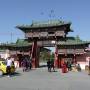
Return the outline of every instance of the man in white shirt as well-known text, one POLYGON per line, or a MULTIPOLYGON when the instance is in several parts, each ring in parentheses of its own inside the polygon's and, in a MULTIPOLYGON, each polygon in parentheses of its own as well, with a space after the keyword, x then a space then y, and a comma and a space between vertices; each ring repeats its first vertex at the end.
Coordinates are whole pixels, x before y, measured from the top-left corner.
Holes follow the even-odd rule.
POLYGON ((6 68, 8 76, 9 78, 11 73, 11 68, 12 62, 11 57, 8 57, 6 61, 7 65, 7 70, 6 68))

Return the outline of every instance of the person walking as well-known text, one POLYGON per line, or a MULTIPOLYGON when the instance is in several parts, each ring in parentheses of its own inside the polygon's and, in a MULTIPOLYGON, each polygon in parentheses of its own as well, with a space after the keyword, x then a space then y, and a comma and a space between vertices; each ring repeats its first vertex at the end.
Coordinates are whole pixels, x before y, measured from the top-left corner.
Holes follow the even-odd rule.
POLYGON ((64 62, 62 66, 62 73, 67 73, 67 65, 65 61, 64 62))
POLYGON ((55 73, 54 61, 53 59, 51 62, 51 67, 55 73))
POLYGON ((7 67, 6 69, 8 76, 9 78, 11 74, 11 68, 12 62, 11 57, 9 57, 6 59, 6 63, 7 67))
POLYGON ((30 71, 32 68, 32 61, 30 59, 29 64, 30 71))
POLYGON ((81 72, 81 68, 80 64, 77 64, 76 69, 77 67, 77 71, 81 72))
POLYGON ((26 73, 27 67, 27 62, 23 57, 22 63, 21 61, 21 65, 24 73, 25 71, 26 73))
POLYGON ((71 61, 67 61, 67 65, 68 71, 71 71, 71 61))
POLYGON ((51 65, 50 58, 47 62, 48 72, 51 72, 51 65))

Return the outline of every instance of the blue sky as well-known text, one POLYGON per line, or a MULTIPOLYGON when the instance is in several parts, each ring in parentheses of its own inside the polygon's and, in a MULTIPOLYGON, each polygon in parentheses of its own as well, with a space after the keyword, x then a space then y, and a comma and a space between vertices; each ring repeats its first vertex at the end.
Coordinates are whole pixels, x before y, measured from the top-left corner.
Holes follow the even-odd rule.
POLYGON ((89 33, 90 27, 90 0, 0 0, 0 42, 14 42, 18 39, 16 38, 24 38, 24 33, 14 27, 17 25, 27 24, 31 24, 33 20, 34 21, 41 21, 45 20, 46 21, 50 19, 60 19, 65 21, 69 21, 72 22, 71 28, 75 31, 71 33, 69 33, 69 36, 74 36, 79 35, 82 40, 86 40, 90 41, 90 31, 89 33), (50 14, 53 9, 52 17, 50 17, 50 14))

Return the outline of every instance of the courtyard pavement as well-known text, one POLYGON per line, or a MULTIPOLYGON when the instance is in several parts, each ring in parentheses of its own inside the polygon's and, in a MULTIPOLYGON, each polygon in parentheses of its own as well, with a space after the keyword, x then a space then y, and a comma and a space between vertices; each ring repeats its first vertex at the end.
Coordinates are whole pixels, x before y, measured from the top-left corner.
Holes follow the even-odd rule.
POLYGON ((22 72, 22 69, 19 69, 15 72, 17 72, 14 76, 8 77, 6 75, 2 77, 0 77, 0 90, 90 90, 90 77, 87 73, 87 72, 84 71, 80 72, 74 72, 70 71, 69 73, 62 73, 60 69, 57 69, 56 72, 49 72, 48 73, 47 68, 36 68, 38 69, 34 69, 28 72, 22 72))

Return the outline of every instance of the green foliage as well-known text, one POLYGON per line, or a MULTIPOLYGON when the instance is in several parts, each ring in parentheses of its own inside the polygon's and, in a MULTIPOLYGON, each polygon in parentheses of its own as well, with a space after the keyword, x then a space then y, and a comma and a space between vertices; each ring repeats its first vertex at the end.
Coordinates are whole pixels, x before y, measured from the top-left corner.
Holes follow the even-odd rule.
POLYGON ((50 56, 50 60, 54 60, 54 54, 53 52, 50 56))
POLYGON ((44 52, 40 52, 40 60, 43 61, 47 61, 49 57, 49 53, 46 51, 42 51, 44 52))
POLYGON ((50 52, 44 51, 40 53, 40 60, 43 61, 47 61, 48 59, 53 60, 54 60, 54 53, 50 54, 50 52))

